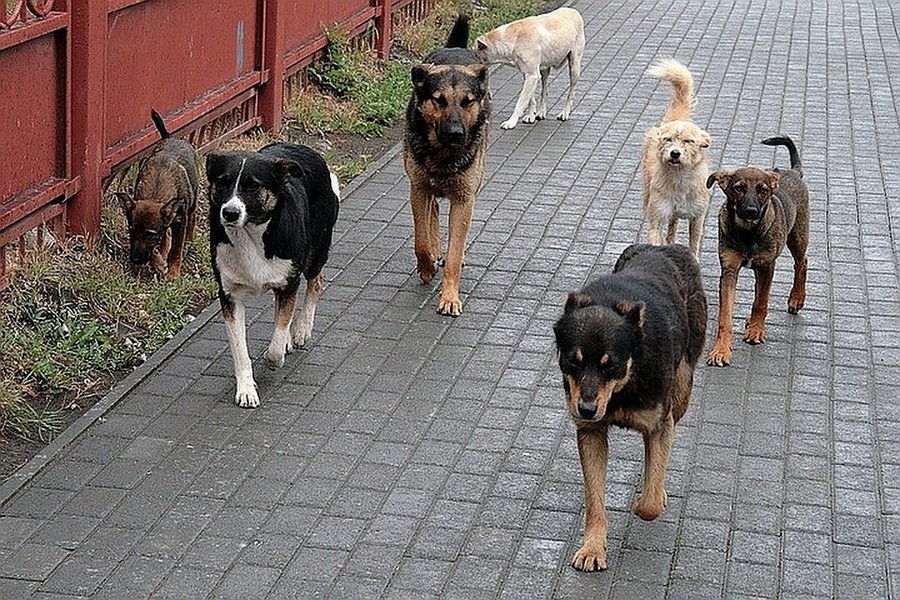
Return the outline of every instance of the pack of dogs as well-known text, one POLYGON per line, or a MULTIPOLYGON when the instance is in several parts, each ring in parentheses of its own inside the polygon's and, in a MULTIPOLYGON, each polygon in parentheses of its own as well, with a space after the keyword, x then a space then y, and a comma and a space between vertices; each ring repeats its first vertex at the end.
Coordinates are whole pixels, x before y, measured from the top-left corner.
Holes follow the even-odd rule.
MULTIPOLYGON (((607 568, 607 523, 605 496, 610 426, 632 429, 643 436, 645 450, 643 486, 632 508, 641 519, 656 520, 667 506, 665 477, 676 426, 689 407, 695 369, 706 342, 707 301, 698 260, 713 185, 726 195, 718 215, 719 300, 716 339, 706 358, 709 365, 726 366, 732 362, 733 312, 738 274, 742 266, 753 269, 756 289, 743 340, 756 345, 766 341, 765 324, 776 261, 786 245, 794 259, 794 276, 787 311, 796 315, 805 304, 810 208, 799 152, 792 138, 780 134, 761 143, 788 149, 790 169, 744 166, 710 172, 706 153, 712 142, 710 134, 694 122, 694 79, 686 65, 667 59, 650 66, 648 73, 672 86, 672 97, 661 122, 646 131, 641 161, 647 244, 634 244, 623 250, 610 274, 600 276, 568 296, 553 329, 566 404, 574 424, 584 483, 585 517, 583 542, 571 561, 576 570, 593 571, 607 568), (677 244, 679 220, 688 221, 688 245, 677 244)), ((584 21, 576 9, 564 8, 513 22, 479 36, 469 49, 469 17, 459 15, 445 44, 411 69, 412 91, 407 108, 402 160, 408 177, 416 268, 422 283, 429 284, 444 267, 436 312, 455 318, 462 314, 460 283, 476 197, 484 180, 492 113, 489 66, 510 64, 521 72, 524 82, 511 116, 500 125, 503 130, 546 118, 549 72, 568 64, 569 90, 558 120, 570 119, 585 46, 584 21), (446 254, 439 225, 441 199, 449 203, 446 254)), ((247 296, 272 291, 275 303, 274 332, 262 358, 269 369, 284 366, 286 356, 310 341, 340 202, 339 182, 320 154, 303 145, 280 141, 252 151, 210 153, 206 158, 211 259, 236 380, 235 404, 249 409, 260 405, 245 330, 247 296), (307 285, 299 315, 295 316, 301 282, 307 285)), ((140 166, 133 192, 120 196, 129 226, 131 263, 146 264, 168 279, 178 278, 186 245, 193 236, 198 196, 197 150, 170 135, 158 112, 150 113, 161 139, 153 154, 140 166)))

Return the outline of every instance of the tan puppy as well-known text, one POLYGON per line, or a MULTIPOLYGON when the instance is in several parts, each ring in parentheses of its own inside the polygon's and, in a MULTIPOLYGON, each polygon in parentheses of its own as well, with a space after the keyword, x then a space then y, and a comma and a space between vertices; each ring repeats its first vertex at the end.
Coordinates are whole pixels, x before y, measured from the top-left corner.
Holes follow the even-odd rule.
POLYGON ((689 219, 690 250, 697 259, 711 193, 706 186, 709 170, 704 150, 710 146, 710 135, 691 121, 693 106, 693 77, 685 66, 675 60, 664 60, 651 67, 647 72, 673 85, 673 97, 660 125, 646 132, 642 164, 643 170, 643 204, 649 227, 648 239, 651 244, 657 245, 674 243, 676 239, 678 219, 689 219))
POLYGON ((486 64, 507 64, 515 67, 524 75, 524 84, 512 115, 500 125, 502 129, 513 129, 520 119, 528 124, 545 118, 547 113, 546 96, 550 68, 560 69, 567 60, 569 69, 569 84, 567 102, 557 118, 564 121, 569 118, 574 102, 574 88, 580 76, 582 58, 585 46, 584 23, 580 13, 575 9, 563 7, 549 13, 525 18, 499 27, 477 38, 475 45, 475 54, 486 64), (540 101, 535 111, 534 95, 539 80, 541 84, 540 101))

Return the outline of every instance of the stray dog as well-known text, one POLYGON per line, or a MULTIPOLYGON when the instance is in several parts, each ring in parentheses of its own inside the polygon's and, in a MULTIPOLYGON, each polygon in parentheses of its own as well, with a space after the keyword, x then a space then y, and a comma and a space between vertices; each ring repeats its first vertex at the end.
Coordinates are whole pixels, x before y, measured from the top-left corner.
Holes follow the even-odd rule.
POLYGON ((556 118, 563 121, 568 120, 574 104, 574 88, 580 76, 582 58, 585 46, 584 25, 583 18, 576 9, 562 7, 549 13, 525 18, 499 27, 478 37, 475 44, 475 53, 486 64, 505 64, 517 67, 524 77, 523 87, 511 116, 500 125, 502 129, 513 129, 521 118, 524 123, 532 123, 547 117, 546 97, 549 75, 552 68, 559 69, 568 60, 569 76, 568 97, 564 108, 556 118), (539 79, 541 84, 540 101, 535 111, 534 96, 539 79))
POLYGON ((161 117, 155 110, 151 110, 151 117, 162 138, 156 151, 140 165, 133 193, 117 193, 127 219, 130 240, 129 261, 137 267, 151 262, 153 269, 170 280, 179 278, 186 242, 193 239, 196 217, 199 179, 196 150, 189 142, 171 137, 161 117))
POLYGON ((232 152, 208 155, 206 163, 206 174, 209 181, 211 257, 237 382, 235 401, 240 407, 257 407, 259 403, 246 341, 244 296, 271 289, 274 293, 276 308, 274 332, 264 358, 266 365, 273 369, 283 366, 285 355, 306 343, 311 337, 316 309, 324 284, 323 268, 327 259, 339 205, 339 184, 321 156, 308 147, 287 143, 273 143, 256 152, 232 152), (302 310, 291 331, 301 276, 307 279, 305 300, 302 310))
POLYGON ((788 313, 797 314, 804 304, 806 296, 807 254, 809 235, 809 192, 804 181, 799 153, 789 136, 767 138, 762 143, 771 146, 786 146, 789 152, 791 168, 787 170, 765 170, 754 167, 744 167, 728 171, 718 171, 710 175, 707 184, 710 188, 715 181, 726 194, 726 200, 720 209, 718 221, 718 251, 720 263, 718 330, 715 344, 708 356, 707 364, 721 366, 730 364, 732 353, 733 323, 733 306, 738 273, 743 266, 752 267, 755 278, 755 296, 743 340, 751 345, 765 342, 765 322, 776 260, 786 245, 794 258, 794 278, 788 301, 788 313))
POLYGON ((649 73, 672 84, 673 95, 667 111, 659 126, 650 129, 646 132, 643 154, 643 204, 649 227, 648 242, 657 245, 674 243, 676 239, 678 219, 689 219, 689 246, 695 258, 699 258, 700 245, 711 193, 705 185, 709 171, 704 150, 710 146, 710 135, 691 121, 694 103, 692 75, 685 66, 675 60, 664 60, 650 68, 649 73))
POLYGON ((663 483, 676 425, 688 408, 695 365, 703 349, 707 317, 707 307, 699 265, 685 246, 630 245, 621 255, 611 275, 602 276, 577 293, 569 294, 562 316, 554 326, 559 361, 569 412, 574 421, 585 487, 586 518, 583 544, 573 557, 573 567, 582 571, 604 570, 607 565, 607 520, 604 501, 608 458, 608 430, 611 425, 637 430, 644 437, 645 455, 643 488, 634 505, 634 512, 642 519, 653 520, 662 513, 668 500, 663 483))
POLYGON ((413 67, 411 73, 414 89, 407 108, 404 147, 404 165, 410 180, 410 200, 414 229, 414 240, 418 274, 424 283, 429 283, 436 274, 441 256, 441 239, 438 223, 440 197, 446 197, 450 202, 448 245, 441 294, 436 311, 445 315, 458 316, 463 308, 459 293, 461 270, 477 192, 483 180, 491 110, 488 82, 488 70, 466 46, 469 34, 469 22, 466 16, 460 14, 449 37, 446 47, 436 50, 426 58, 423 64, 413 67))

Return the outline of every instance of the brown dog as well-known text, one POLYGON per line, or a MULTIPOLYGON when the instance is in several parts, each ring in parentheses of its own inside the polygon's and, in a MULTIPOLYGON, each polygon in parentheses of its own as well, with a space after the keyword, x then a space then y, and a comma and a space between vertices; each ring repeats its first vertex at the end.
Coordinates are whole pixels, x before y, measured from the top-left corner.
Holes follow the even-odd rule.
POLYGON ((441 295, 436 312, 457 317, 463 309, 459 294, 461 270, 477 192, 483 180, 491 108, 488 90, 488 70, 466 46, 469 33, 469 22, 465 16, 459 16, 445 47, 437 50, 427 57, 423 64, 413 67, 411 74, 414 90, 407 108, 404 150, 404 165, 410 180, 410 201, 413 218, 415 251, 419 276, 424 283, 429 283, 436 274, 441 256, 441 240, 438 223, 440 197, 445 197, 450 201, 448 246, 441 295))
POLYGON ((765 342, 765 322, 776 260, 786 245, 794 258, 794 279, 788 302, 788 312, 795 315, 803 307, 806 295, 807 253, 809 234, 809 196, 807 187, 802 178, 802 168, 798 151, 790 137, 783 136, 766 139, 761 143, 772 146, 786 145, 790 154, 791 170, 765 170, 753 167, 744 167, 728 171, 717 171, 709 176, 707 187, 717 182, 726 195, 726 201, 720 210, 718 250, 721 268, 719 287, 719 316, 716 342, 708 356, 708 365, 724 366, 730 364, 732 355, 733 305, 738 273, 743 266, 751 266, 755 276, 755 297, 743 340, 751 345, 765 342))
POLYGON ((171 281, 179 277, 186 242, 192 240, 195 225, 198 190, 197 152, 190 143, 171 137, 160 115, 152 109, 151 117, 163 139, 154 153, 141 164, 132 194, 121 193, 117 195, 123 207, 128 223, 130 242, 129 261, 137 267, 148 263, 159 273, 171 281))

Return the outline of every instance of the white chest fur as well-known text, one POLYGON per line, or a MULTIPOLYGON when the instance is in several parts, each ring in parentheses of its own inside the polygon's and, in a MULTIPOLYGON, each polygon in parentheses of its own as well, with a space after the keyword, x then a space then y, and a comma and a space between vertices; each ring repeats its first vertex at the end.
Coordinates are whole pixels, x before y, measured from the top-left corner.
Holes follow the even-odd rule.
POLYGON ((216 253, 216 265, 221 277, 223 289, 227 293, 244 292, 257 293, 284 285, 293 270, 292 260, 277 258, 266 259, 262 237, 268 223, 258 224, 248 224, 240 228, 225 228, 232 245, 219 244, 216 253))

